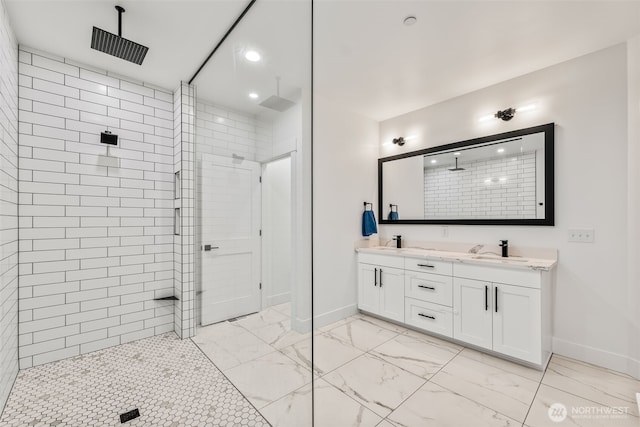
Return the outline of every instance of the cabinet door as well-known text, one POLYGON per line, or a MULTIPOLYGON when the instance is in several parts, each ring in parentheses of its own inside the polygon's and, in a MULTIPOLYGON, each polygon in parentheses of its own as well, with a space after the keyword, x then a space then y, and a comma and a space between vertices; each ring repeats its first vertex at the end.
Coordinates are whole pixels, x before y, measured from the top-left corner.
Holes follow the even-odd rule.
POLYGON ((362 310, 377 314, 380 303, 380 294, 378 284, 379 267, 368 264, 359 263, 358 278, 358 308, 362 310))
POLYGON ((379 273, 380 307, 378 314, 397 321, 404 322, 405 316, 404 299, 404 270, 385 267, 379 267, 379 273))
POLYGON ((493 336, 493 349, 498 352, 537 364, 541 364, 541 299, 540 290, 510 285, 494 283, 493 336))
POLYGON ((491 293, 492 287, 491 283, 459 278, 454 278, 453 287, 454 292, 453 299, 453 310, 454 314, 453 337, 462 341, 488 349, 492 349, 492 304, 491 293))

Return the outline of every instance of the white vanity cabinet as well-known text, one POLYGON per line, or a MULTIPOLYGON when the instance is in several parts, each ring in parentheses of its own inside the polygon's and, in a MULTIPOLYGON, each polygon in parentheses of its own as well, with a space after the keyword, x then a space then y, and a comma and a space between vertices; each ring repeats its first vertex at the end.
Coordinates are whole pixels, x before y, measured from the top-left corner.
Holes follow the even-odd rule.
POLYGON ((429 333, 451 338, 463 344, 467 344, 544 367, 550 356, 551 340, 550 267, 538 267, 516 268, 512 265, 504 266, 495 262, 484 264, 466 261, 462 258, 432 260, 424 257, 397 254, 393 255, 380 254, 370 252, 358 253, 358 306, 360 310, 402 323, 429 333))
POLYGON ((453 288, 453 338, 465 342, 539 365, 546 362, 543 350, 542 317, 543 313, 542 301, 543 297, 541 272, 532 270, 511 270, 500 268, 460 264, 454 267, 453 288))
POLYGON ((358 308, 376 315, 404 323, 404 261, 402 257, 378 255, 360 254, 358 268, 358 308))
POLYGON ((448 337, 452 337, 453 327, 452 300, 453 296, 452 277, 452 262, 424 260, 412 258, 405 258, 405 323, 424 330, 434 332, 448 337))

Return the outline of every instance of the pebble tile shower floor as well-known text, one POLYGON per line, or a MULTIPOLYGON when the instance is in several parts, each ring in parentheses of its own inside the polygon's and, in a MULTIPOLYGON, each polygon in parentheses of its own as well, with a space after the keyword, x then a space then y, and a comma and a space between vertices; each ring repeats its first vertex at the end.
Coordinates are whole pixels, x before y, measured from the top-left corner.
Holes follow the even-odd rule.
POLYGON ((173 332, 21 371, 18 376, 0 421, 0 427, 33 426, 79 427, 84 426, 166 426, 265 427, 270 426, 262 416, 190 340, 180 340, 173 332), (138 408, 142 416, 121 425, 119 414, 138 408))

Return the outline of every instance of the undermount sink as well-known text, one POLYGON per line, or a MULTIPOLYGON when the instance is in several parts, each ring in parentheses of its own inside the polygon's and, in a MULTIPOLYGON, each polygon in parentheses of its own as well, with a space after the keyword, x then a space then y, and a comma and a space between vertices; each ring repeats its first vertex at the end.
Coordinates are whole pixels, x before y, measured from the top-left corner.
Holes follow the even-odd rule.
POLYGON ((472 259, 486 260, 490 260, 508 262, 521 262, 525 263, 529 261, 529 260, 524 258, 506 257, 506 258, 495 256, 487 256, 479 255, 477 256, 473 256, 472 259))

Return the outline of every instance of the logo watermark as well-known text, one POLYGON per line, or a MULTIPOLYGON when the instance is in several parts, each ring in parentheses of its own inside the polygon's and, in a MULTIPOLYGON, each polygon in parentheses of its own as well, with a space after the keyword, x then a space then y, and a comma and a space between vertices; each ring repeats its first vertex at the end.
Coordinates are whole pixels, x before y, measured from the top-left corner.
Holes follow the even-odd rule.
POLYGON ((556 423, 560 423, 569 418, 573 420, 582 419, 592 419, 608 420, 623 419, 628 417, 630 412, 628 407, 618 406, 620 407, 594 406, 574 406, 567 408, 563 403, 553 403, 548 410, 548 416, 550 420, 556 423))
POLYGON ((566 406, 560 403, 554 403, 549 407, 548 411, 548 415, 551 421, 558 423, 563 421, 566 419, 568 412, 566 406))

